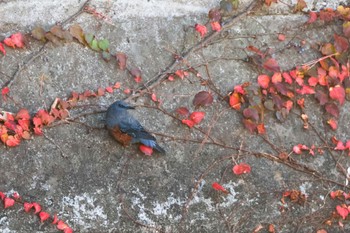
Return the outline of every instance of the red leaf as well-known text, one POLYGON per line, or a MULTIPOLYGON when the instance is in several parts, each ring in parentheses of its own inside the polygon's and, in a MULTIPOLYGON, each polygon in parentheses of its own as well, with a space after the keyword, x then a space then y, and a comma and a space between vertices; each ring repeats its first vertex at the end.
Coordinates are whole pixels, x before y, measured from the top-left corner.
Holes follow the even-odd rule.
POLYGON ((282 75, 286 83, 291 84, 293 82, 292 78, 287 72, 283 72, 282 75))
POLYGON ((253 133, 257 127, 257 124, 252 121, 253 120, 247 119, 243 119, 243 123, 245 127, 246 128, 251 132, 249 133, 253 133))
POLYGON ((15 191, 12 195, 14 199, 18 200, 21 199, 20 195, 16 192, 15 191))
POLYGON ((343 207, 338 205, 337 207, 336 205, 336 210, 339 215, 344 219, 348 216, 349 212, 347 208, 343 207))
POLYGON ((125 70, 126 66, 127 58, 126 54, 119 52, 116 54, 116 58, 119 69, 124 70, 125 70))
POLYGON ((339 116, 339 109, 337 105, 333 103, 327 103, 325 106, 325 110, 329 113, 336 118, 340 117, 339 116))
POLYGON ((15 45, 11 38, 5 38, 7 39, 3 39, 5 40, 3 41, 5 45, 7 45, 9 47, 15 48, 15 45))
POLYGON ((241 99, 239 94, 235 92, 230 96, 229 102, 230 106, 236 110, 239 110, 241 106, 241 99))
POLYGON ((265 0, 265 4, 268 6, 272 5, 270 4, 273 3, 277 3, 277 0, 265 0))
POLYGON ((34 214, 36 214, 40 212, 41 211, 41 207, 38 203, 34 202, 32 203, 35 210, 34 214))
POLYGON ((136 67, 137 68, 133 68, 130 72, 132 76, 136 77, 140 77, 141 75, 141 70, 140 69, 136 67))
POLYGON ((173 75, 169 75, 168 78, 169 81, 174 81, 174 76, 173 75))
POLYGON ((3 44, 0 42, 0 53, 1 51, 4 55, 5 56, 6 55, 6 51, 3 44))
POLYGON ((312 87, 305 85, 303 85, 301 89, 298 89, 295 91, 299 94, 303 95, 310 94, 314 94, 315 92, 315 91, 312 87))
POLYGON ((197 107, 202 106, 208 106, 212 104, 213 102, 213 97, 211 93, 207 91, 199 91, 195 96, 193 100, 193 104, 197 107))
POLYGON ((301 154, 302 153, 301 149, 300 144, 299 145, 295 145, 293 148, 293 152, 297 154, 301 154))
POLYGON ((29 213, 32 208, 33 208, 33 204, 31 203, 24 202, 23 207, 24 205, 24 211, 28 213, 28 211, 29 213))
POLYGON ((136 83, 140 83, 142 80, 141 76, 136 76, 134 79, 136 83))
POLYGON ((175 76, 176 75, 182 79, 183 80, 185 76, 185 72, 182 70, 178 70, 175 72, 175 76))
POLYGON ((337 52, 341 53, 345 51, 349 48, 349 44, 347 39, 341 36, 339 36, 336 34, 334 34, 334 38, 335 40, 334 45, 337 51, 337 52))
POLYGON ((128 88, 123 91, 125 94, 130 94, 131 92, 132 91, 128 88))
POLYGON ((309 13, 309 21, 308 19, 307 23, 310 24, 316 21, 317 19, 317 12, 311 11, 309 13))
POLYGON ((287 38, 286 37, 284 34, 278 34, 278 40, 283 41, 287 38))
POLYGON ((257 48, 253 46, 247 46, 246 48, 250 51, 251 51, 257 54, 262 58, 264 58, 264 56, 265 56, 263 52, 262 52, 257 48))
POLYGON ((251 168, 248 164, 244 163, 242 163, 235 165, 233 168, 233 173, 237 175, 246 174, 244 173, 249 173, 251 172, 251 168))
POLYGON ((336 87, 330 87, 329 90, 329 94, 331 99, 336 100, 342 105, 344 104, 345 98, 345 91, 343 87, 339 85, 334 86, 336 87))
POLYGON ((259 75, 258 78, 258 83, 261 87, 265 89, 268 88, 270 80, 270 77, 267 75, 259 75))
POLYGON ((283 103, 283 105, 288 111, 288 112, 292 109, 293 105, 293 101, 289 100, 287 100, 287 101, 283 103))
POLYGON ((142 144, 139 146, 140 151, 141 151, 146 155, 151 156, 153 152, 153 148, 146 146, 142 144))
POLYGON ((102 87, 98 88, 97 92, 97 96, 101 96, 105 95, 105 93, 104 88, 100 88, 102 87))
POLYGON ((266 130, 264 124, 262 123, 257 125, 258 134, 266 134, 266 130))
POLYGON ((182 122, 182 123, 186 125, 190 128, 191 128, 196 124, 191 120, 187 119, 183 119, 182 122))
POLYGON ((345 150, 346 148, 343 143, 342 141, 338 141, 337 146, 333 149, 336 150, 345 150))
POLYGON ((5 200, 3 199, 7 196, 2 192, 0 192, 0 199, 3 200, 5 200))
POLYGON ((21 119, 24 120, 28 120, 30 119, 30 115, 27 109, 20 109, 17 113, 15 119, 17 120, 21 119))
POLYGON ((65 229, 69 228, 69 226, 61 220, 59 220, 57 224, 57 229, 61 230, 65 230, 65 229))
POLYGON ((219 32, 221 30, 221 26, 219 22, 215 21, 213 22, 211 22, 211 26, 213 31, 215 31, 219 32))
POLYGON ((271 80, 271 82, 275 84, 275 83, 279 83, 282 82, 282 76, 280 72, 275 72, 272 77, 271 80))
POLYGON ((157 98, 155 93, 152 93, 151 97, 152 101, 157 102, 157 98))
POLYGON ((242 95, 245 95, 246 93, 245 89, 244 91, 244 85, 243 87, 244 83, 243 85, 238 85, 234 87, 234 91, 242 95))
POLYGON ((199 33, 200 33, 200 36, 203 37, 207 34, 207 30, 206 26, 200 24, 196 24, 195 26, 195 30, 199 33))
POLYGON ((313 87, 315 87, 318 83, 318 78, 316 77, 310 77, 308 80, 308 84, 313 87))
POLYGON ((14 147, 19 145, 20 144, 20 140, 17 136, 17 135, 14 136, 10 135, 6 141, 6 145, 10 147, 14 147))
POLYGON ((189 110, 185 107, 181 107, 176 110, 176 111, 179 115, 187 117, 189 114, 189 110))
POLYGON ((41 211, 39 214, 39 217, 41 221, 42 222, 46 221, 50 216, 50 214, 46 212, 41 211))
POLYGON ((212 188, 218 191, 221 191, 225 193, 226 194, 230 193, 222 186, 218 183, 216 182, 215 181, 212 185, 212 188))
POLYGON ((334 119, 332 118, 327 121, 327 122, 333 130, 336 130, 337 128, 337 121, 334 119))
POLYGON ((119 89, 121 86, 120 82, 116 82, 113 87, 115 89, 119 89))
POLYGON ((258 121, 259 119, 259 115, 258 111, 254 108, 247 108, 243 110, 243 116, 246 118, 253 119, 251 120, 258 121))
POLYGON ((53 219, 52 224, 57 224, 58 223, 58 219, 57 214, 54 214, 54 215, 53 219))
POLYGON ((7 197, 5 197, 3 201, 4 201, 4 207, 5 209, 10 207, 14 205, 15 204, 15 200, 11 198, 7 197))
POLYGON ((205 115, 205 112, 194 112, 190 115, 190 119, 195 123, 193 124, 199 124, 203 119, 205 115))
POLYGON ((9 91, 10 91, 9 87, 4 87, 1 92, 1 93, 3 97, 7 95, 8 95, 9 91))
POLYGON ((263 65, 264 68, 270 71, 276 72, 280 72, 280 68, 276 60, 272 58, 271 58, 267 60, 266 60, 263 65))
POLYGON ((106 87, 105 90, 105 91, 109 93, 113 93, 113 87, 109 86, 110 87, 106 87))
POLYGON ((73 230, 69 227, 64 229, 64 233, 73 233, 73 230))
POLYGON ((19 48, 23 48, 24 46, 24 39, 22 34, 21 33, 18 33, 11 35, 11 39, 14 44, 19 48))
POLYGON ((34 127, 33 130, 34 130, 34 134, 40 136, 44 135, 43 134, 42 128, 40 127, 34 127))

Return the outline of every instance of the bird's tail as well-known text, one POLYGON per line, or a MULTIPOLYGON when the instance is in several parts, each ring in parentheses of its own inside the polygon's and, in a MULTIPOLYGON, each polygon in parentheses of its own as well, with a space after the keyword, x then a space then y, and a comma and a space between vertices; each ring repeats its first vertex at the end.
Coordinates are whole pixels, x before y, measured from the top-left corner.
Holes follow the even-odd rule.
POLYGON ((156 144, 154 148, 155 149, 160 153, 165 154, 166 152, 164 149, 157 144, 156 144))

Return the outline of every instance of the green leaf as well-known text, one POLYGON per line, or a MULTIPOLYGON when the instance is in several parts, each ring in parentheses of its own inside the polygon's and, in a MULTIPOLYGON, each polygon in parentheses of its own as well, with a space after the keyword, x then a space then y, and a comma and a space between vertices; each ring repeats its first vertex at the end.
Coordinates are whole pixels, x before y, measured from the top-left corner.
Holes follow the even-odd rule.
POLYGON ((87 42, 90 46, 94 37, 94 35, 89 33, 87 34, 85 34, 84 37, 86 42, 87 42))
POLYGON ((105 61, 109 62, 111 59, 111 54, 109 52, 103 51, 102 53, 102 57, 105 61))
POLYGON ((98 46, 98 41, 95 39, 94 38, 90 44, 89 44, 91 48, 92 49, 96 51, 99 51, 100 50, 98 46))
POLYGON ((109 41, 107 39, 103 39, 103 40, 98 41, 98 47, 104 51, 108 50, 109 46, 109 41))

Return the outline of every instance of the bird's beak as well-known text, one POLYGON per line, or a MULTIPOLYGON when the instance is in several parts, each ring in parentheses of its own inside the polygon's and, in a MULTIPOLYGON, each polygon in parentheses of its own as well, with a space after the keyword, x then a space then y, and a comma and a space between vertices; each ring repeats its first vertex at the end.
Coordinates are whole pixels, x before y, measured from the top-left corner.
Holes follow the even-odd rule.
POLYGON ((125 108, 130 109, 134 109, 136 108, 132 106, 128 106, 125 108))

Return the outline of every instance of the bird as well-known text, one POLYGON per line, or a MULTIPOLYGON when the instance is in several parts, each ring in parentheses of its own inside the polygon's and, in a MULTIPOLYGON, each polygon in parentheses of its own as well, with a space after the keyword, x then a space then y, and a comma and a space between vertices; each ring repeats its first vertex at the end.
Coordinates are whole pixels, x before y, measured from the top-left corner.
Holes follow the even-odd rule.
POLYGON ((140 143, 144 145, 152 148, 156 150, 161 153, 165 154, 165 150, 157 144, 155 137, 145 130, 138 120, 134 118, 131 114, 129 114, 128 110, 136 108, 132 106, 121 100, 119 100, 110 105, 107 110, 106 115, 106 123, 107 129, 113 138, 118 142, 124 146, 124 147, 134 143, 140 143))

